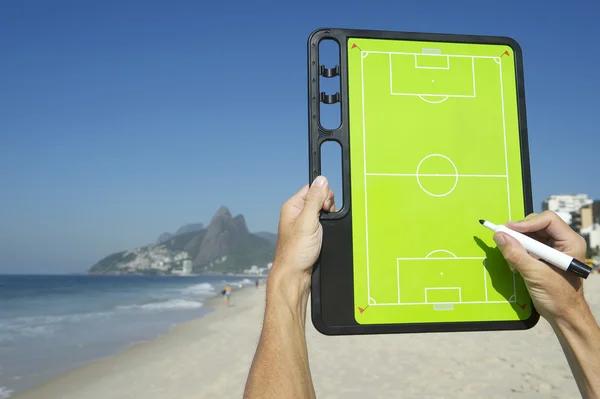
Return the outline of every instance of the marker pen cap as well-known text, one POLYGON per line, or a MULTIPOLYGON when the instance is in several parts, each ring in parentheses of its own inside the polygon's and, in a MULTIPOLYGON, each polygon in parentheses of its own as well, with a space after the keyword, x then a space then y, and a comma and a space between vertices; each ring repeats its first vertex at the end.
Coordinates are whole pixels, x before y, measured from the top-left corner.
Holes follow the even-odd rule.
POLYGON ((573 259, 567 270, 573 272, 578 275, 584 278, 587 278, 591 272, 592 268, 587 265, 584 263, 576 259, 573 259))

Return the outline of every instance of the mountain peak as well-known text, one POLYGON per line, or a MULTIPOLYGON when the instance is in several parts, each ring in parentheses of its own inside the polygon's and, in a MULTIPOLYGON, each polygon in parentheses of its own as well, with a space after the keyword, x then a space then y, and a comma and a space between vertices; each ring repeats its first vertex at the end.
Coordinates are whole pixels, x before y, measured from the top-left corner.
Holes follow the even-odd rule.
POLYGON ((233 247, 245 241, 250 234, 243 215, 238 215, 234 218, 227 207, 222 205, 212 219, 206 231, 206 233, 194 262, 194 266, 204 264, 229 253, 233 247))
POLYGON ((223 205, 217 210, 215 216, 227 216, 231 217, 231 214, 227 206, 223 205))

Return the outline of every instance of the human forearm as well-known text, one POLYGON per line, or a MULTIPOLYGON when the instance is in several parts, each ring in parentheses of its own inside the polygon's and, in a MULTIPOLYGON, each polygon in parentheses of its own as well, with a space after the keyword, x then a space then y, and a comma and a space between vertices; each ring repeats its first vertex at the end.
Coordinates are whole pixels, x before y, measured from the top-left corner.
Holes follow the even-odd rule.
MULTIPOLYGON (((310 374, 305 336, 306 309, 310 284, 310 275, 293 275, 278 271, 280 265, 274 265, 271 273, 267 281, 267 293, 266 306, 263 327, 257 351, 255 355, 246 386, 244 397, 248 399, 257 398, 265 399, 274 398, 315 398, 314 390, 310 374)), ((285 271, 285 266, 280 268, 285 271)))
POLYGON ((600 398, 600 328, 597 323, 587 304, 584 302, 573 308, 580 310, 570 312, 564 317, 550 322, 557 336, 583 398, 600 398))

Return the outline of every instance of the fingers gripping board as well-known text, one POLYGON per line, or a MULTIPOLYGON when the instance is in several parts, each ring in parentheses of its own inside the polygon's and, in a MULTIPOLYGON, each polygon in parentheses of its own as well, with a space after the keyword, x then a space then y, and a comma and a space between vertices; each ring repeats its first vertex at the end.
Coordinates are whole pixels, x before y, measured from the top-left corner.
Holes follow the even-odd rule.
POLYGON ((312 33, 308 41, 309 156, 310 181, 320 174, 320 146, 324 141, 335 140, 342 146, 343 206, 339 211, 322 214, 323 238, 322 252, 313 269, 311 305, 313 325, 324 334, 350 334, 500 330, 526 329, 536 324, 539 318, 520 275, 511 271, 488 231, 482 229, 478 219, 505 221, 521 219, 532 210, 521 47, 511 38, 496 37, 334 29, 321 29, 312 33), (324 67, 319 61, 319 42, 328 39, 338 41, 340 48, 339 65, 324 67), (336 130, 325 130, 320 123, 320 108, 334 102, 341 103, 341 123, 336 130), (340 74, 340 93, 321 93, 319 79, 340 74))

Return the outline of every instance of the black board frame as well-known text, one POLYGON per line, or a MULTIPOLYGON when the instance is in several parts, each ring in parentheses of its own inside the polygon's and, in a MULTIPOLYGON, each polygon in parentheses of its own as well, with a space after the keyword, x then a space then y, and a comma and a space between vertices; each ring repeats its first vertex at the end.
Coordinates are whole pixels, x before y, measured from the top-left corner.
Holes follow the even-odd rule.
POLYGON ((309 183, 321 174, 320 155, 321 145, 327 141, 337 141, 342 147, 343 207, 336 212, 320 214, 323 233, 322 251, 312 270, 311 283, 311 317, 314 327, 324 335, 385 334, 517 330, 529 329, 536 325, 540 317, 532 302, 531 316, 527 320, 505 321, 382 324, 360 325, 354 318, 353 256, 352 245, 352 204, 350 184, 349 117, 348 92, 348 49, 347 42, 349 38, 362 38, 507 45, 512 48, 515 60, 518 118, 521 153, 524 209, 525 215, 533 212, 531 181, 522 52, 520 45, 511 37, 474 35, 332 28, 320 28, 310 34, 308 40, 308 111, 309 133, 309 183), (341 102, 341 125, 335 130, 324 129, 320 123, 320 107, 322 102, 341 102), (334 40, 340 45, 340 64, 331 69, 319 63, 319 42, 329 39, 334 40), (320 92, 320 77, 334 75, 340 78, 340 92, 332 95, 320 92), (340 251, 341 247, 349 250, 340 251))

